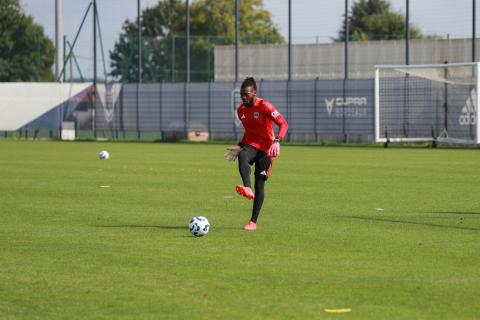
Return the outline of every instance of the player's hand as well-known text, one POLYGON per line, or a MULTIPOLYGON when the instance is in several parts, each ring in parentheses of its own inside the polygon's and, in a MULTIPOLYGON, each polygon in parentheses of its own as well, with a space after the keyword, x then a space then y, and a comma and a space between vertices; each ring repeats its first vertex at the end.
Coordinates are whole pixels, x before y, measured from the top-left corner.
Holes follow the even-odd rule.
POLYGON ((272 157, 277 157, 280 153, 280 143, 277 141, 272 144, 268 151, 268 155, 272 157))
POLYGON ((224 155, 225 159, 229 161, 235 161, 235 160, 238 156, 239 152, 243 149, 239 146, 229 146, 228 148, 227 146, 227 151, 224 155))

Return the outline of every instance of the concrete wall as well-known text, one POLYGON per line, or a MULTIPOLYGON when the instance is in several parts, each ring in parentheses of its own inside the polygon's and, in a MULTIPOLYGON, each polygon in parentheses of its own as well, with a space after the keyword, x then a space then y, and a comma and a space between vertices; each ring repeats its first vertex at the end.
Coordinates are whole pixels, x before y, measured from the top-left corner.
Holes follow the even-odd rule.
MULTIPOLYGON (((328 44, 315 44, 293 45, 292 50, 292 79, 298 80, 315 79, 344 79, 344 43, 330 43, 328 44)), ((349 79, 364 79, 373 78, 374 66, 381 64, 405 64, 405 41, 401 40, 393 41, 358 41, 349 43, 349 79)), ((258 79, 273 80, 284 80, 288 78, 288 45, 248 45, 240 46, 239 55, 239 79, 252 75, 258 79)), ((472 61, 471 52, 471 39, 429 40, 410 40, 410 64, 428 64, 450 62, 468 62, 472 61)), ((233 81, 235 73, 235 46, 215 46, 215 81, 233 81)), ((477 39, 477 57, 480 57, 480 43, 477 39)))

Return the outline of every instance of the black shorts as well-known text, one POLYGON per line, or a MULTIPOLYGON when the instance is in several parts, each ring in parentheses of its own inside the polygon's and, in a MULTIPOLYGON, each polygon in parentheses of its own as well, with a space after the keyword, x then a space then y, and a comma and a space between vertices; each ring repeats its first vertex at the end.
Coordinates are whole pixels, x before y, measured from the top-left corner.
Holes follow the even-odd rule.
POLYGON ((249 145, 244 145, 242 151, 242 158, 245 157, 250 165, 255 164, 255 178, 262 178, 266 181, 270 175, 273 163, 273 159, 266 153, 256 148, 249 145))

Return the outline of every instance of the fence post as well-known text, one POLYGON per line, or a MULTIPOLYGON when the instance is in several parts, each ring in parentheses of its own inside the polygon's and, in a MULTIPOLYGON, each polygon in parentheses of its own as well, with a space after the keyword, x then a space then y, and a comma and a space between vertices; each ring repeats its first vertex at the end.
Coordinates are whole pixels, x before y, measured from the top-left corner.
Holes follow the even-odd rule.
POLYGON ((292 80, 291 79, 292 67, 292 29, 291 4, 291 0, 288 0, 288 28, 289 32, 288 39, 288 81, 292 80))
POLYGON ((406 12, 405 31, 405 57, 406 65, 409 65, 409 43, 410 38, 409 19, 409 0, 406 0, 406 12))
POLYGON ((211 80, 211 49, 210 36, 206 36, 207 38, 207 74, 207 81, 210 82, 211 80))
POLYGON ((185 11, 186 19, 185 33, 186 39, 186 82, 190 82, 190 15, 189 0, 186 0, 186 13, 185 11))
POLYGON ((237 84, 234 80, 233 84, 232 95, 232 105, 231 107, 233 111, 233 115, 232 119, 234 135, 235 136, 235 140, 238 141, 238 135, 236 121, 235 115, 236 113, 236 109, 235 96, 236 84, 237 84))
POLYGON ((475 62, 476 60, 476 0, 472 0, 472 62, 475 62))
POLYGON ((315 142, 318 142, 318 136, 317 127, 318 107, 317 102, 318 104, 317 95, 317 89, 319 77, 316 77, 314 81, 314 132, 315 142))
POLYGON ((345 23, 344 46, 344 79, 348 79, 348 63, 349 63, 348 59, 349 39, 349 31, 348 10, 348 0, 345 0, 345 18, 344 25, 345 23))
POLYGON ((238 1, 240 0, 235 0, 235 82, 238 82, 239 68, 239 51, 238 53, 239 47, 238 49, 239 41, 239 5, 238 1))
POLYGON ((162 121, 162 105, 163 87, 163 81, 159 83, 159 128, 161 137, 160 138, 163 142, 164 138, 163 128, 162 121))
POLYGON ((174 82, 175 82, 175 37, 176 36, 172 35, 172 44, 171 61, 171 81, 174 82))
MULTIPOLYGON (((292 121, 291 116, 291 94, 290 92, 291 80, 287 80, 287 86, 286 90, 287 96, 287 112, 286 117, 287 115, 287 120, 290 124, 290 121, 292 121)), ((287 134, 287 141, 291 142, 290 141, 291 136, 290 131, 287 134)))
POLYGON ((188 118, 187 120, 188 115, 189 89, 189 82, 184 82, 184 116, 183 114, 184 122, 184 132, 185 138, 188 138, 188 118))
POLYGON ((208 118, 207 122, 208 130, 208 140, 212 140, 211 135, 212 132, 211 127, 211 80, 209 80, 208 83, 208 112, 207 110, 208 118))

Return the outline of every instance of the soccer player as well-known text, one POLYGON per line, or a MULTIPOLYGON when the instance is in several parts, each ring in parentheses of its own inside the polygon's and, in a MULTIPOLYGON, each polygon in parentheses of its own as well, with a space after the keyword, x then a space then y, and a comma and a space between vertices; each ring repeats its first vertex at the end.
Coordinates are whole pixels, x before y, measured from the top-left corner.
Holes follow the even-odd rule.
POLYGON ((264 185, 270 174, 274 158, 280 154, 280 142, 286 135, 288 128, 288 123, 272 103, 256 96, 256 83, 253 77, 249 77, 244 80, 241 87, 241 97, 242 101, 237 110, 238 117, 241 121, 244 128, 244 135, 237 146, 227 148, 228 152, 225 154, 226 160, 234 161, 238 156, 239 170, 243 185, 239 183, 236 187, 236 192, 250 200, 254 200, 251 218, 243 228, 246 230, 255 230, 259 214, 264 201, 264 185), (250 165, 255 165, 254 175, 255 179, 254 192, 252 191, 250 178, 251 170, 250 165), (278 133, 275 137, 273 129, 273 123, 279 126, 278 133))

